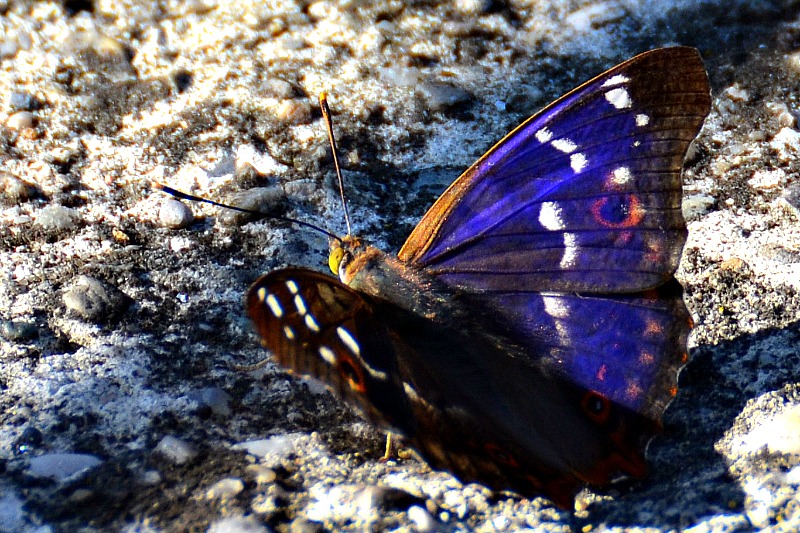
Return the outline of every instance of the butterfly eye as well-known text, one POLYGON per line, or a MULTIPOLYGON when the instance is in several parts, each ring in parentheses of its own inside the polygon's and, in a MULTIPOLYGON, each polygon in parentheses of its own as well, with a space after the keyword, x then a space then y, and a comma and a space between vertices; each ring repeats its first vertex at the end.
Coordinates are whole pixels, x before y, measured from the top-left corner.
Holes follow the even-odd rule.
POLYGON ((332 273, 337 276, 339 275, 339 269, 343 258, 345 254, 344 248, 338 247, 333 248, 329 256, 329 267, 332 273))

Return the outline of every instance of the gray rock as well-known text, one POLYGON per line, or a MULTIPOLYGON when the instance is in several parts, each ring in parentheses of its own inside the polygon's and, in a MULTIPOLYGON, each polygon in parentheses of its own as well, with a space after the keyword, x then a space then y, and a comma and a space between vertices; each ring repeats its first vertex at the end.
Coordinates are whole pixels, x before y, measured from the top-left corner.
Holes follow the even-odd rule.
POLYGON ((86 320, 103 323, 116 318, 123 313, 131 303, 131 299, 117 288, 97 279, 84 275, 80 275, 63 294, 63 301, 67 308, 86 320))

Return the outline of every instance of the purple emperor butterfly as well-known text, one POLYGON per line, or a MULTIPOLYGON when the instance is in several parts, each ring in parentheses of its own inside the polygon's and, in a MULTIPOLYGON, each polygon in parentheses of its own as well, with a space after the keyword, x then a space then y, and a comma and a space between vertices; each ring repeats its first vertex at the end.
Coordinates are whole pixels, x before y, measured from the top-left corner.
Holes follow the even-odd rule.
POLYGON ((461 480, 528 496, 543 494, 562 507, 573 507, 574 496, 584 484, 604 486, 620 475, 645 476, 644 447, 659 429, 663 412, 677 391, 677 373, 687 360, 686 343, 691 321, 674 275, 687 234, 681 211, 681 169, 687 149, 710 109, 710 88, 701 59, 695 48, 677 47, 648 51, 617 66, 563 96, 520 125, 469 168, 435 202, 394 258, 350 235, 332 246, 331 266, 339 279, 301 268, 280 269, 262 277, 249 289, 245 304, 265 345, 284 368, 320 379, 375 424, 401 434, 433 468, 449 471, 461 480))

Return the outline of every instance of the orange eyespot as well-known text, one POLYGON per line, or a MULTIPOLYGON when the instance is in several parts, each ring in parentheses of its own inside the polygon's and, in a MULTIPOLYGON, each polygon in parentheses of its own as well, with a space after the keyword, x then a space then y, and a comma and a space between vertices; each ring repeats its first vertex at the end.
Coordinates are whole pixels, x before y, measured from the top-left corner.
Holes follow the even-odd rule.
POLYGON ((597 222, 606 227, 618 229, 635 227, 641 222, 644 217, 644 210, 638 197, 633 194, 630 194, 618 197, 604 197, 594 202, 591 208, 592 215, 597 222))
POLYGON ((592 391, 589 391, 584 394, 581 404, 582 409, 587 416, 597 424, 602 424, 608 421, 611 411, 611 403, 607 398, 596 392, 592 391))
POLYGON ((339 360, 338 371, 353 391, 359 394, 366 394, 365 379, 361 368, 358 367, 356 363, 354 363, 350 357, 344 357, 339 360))

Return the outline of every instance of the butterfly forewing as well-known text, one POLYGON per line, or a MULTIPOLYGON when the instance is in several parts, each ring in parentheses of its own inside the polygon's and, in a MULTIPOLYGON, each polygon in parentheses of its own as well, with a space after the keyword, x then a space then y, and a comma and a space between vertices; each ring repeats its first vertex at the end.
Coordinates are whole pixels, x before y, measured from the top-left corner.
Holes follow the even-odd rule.
POLYGON ((373 422, 385 427, 408 431, 406 420, 410 419, 404 394, 398 392, 398 371, 391 340, 387 334, 387 325, 375 313, 371 299, 351 289, 337 280, 310 270, 291 268, 272 272, 260 278, 251 286, 246 297, 246 308, 265 347, 273 353, 280 365, 298 374, 320 380, 358 409, 373 422))
POLYGON ((696 49, 678 47, 651 51, 619 65, 556 101, 521 125, 487 153, 449 188, 428 212, 400 250, 399 258, 419 266, 450 284, 476 291, 547 291, 632 292, 653 288, 667 280, 677 266, 685 237, 685 224, 681 214, 681 168, 688 145, 698 132, 711 104, 706 74, 696 49))

